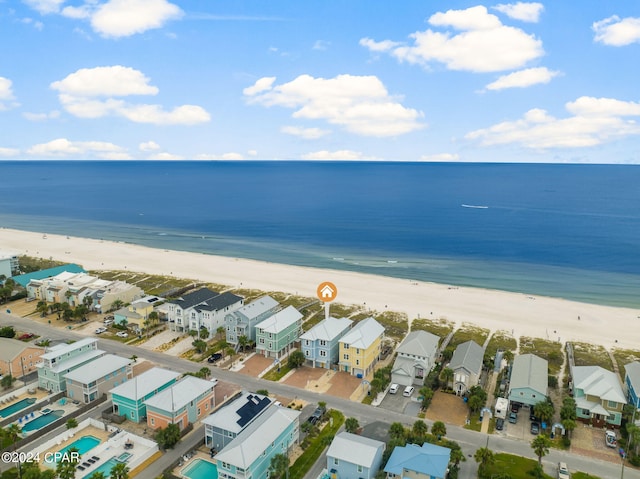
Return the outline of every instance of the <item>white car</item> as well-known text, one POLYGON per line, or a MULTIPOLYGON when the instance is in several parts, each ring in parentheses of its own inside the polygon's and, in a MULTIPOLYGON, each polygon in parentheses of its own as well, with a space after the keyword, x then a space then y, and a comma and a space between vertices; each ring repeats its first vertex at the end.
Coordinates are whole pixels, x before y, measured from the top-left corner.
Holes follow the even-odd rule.
POLYGON ((105 327, 100 327, 95 330, 95 334, 101 334, 107 331, 107 328, 105 327))
POLYGON ((128 333, 123 331, 121 331, 117 333, 116 336, 123 338, 127 338, 128 337, 128 333))
POLYGON ((389 393, 391 394, 395 394, 398 392, 399 386, 399 385, 395 383, 391 384, 391 385, 389 389, 389 393))
POLYGON ((565 462, 560 462, 558 465, 558 479, 570 479, 570 474, 567 466, 565 462))
POLYGON ((404 389, 403 394, 403 396, 407 397, 411 397, 415 389, 413 386, 408 386, 404 389))

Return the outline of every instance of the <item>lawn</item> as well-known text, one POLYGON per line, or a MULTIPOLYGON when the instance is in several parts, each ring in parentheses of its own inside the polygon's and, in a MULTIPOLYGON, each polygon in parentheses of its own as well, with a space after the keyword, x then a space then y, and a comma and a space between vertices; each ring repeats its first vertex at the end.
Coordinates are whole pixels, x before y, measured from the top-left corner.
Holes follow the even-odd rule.
POLYGON ((602 479, 598 476, 595 476, 587 473, 581 472, 576 472, 572 474, 572 478, 575 479, 602 479))
POLYGON ((482 346, 490 334, 490 329, 483 328, 467 323, 463 323, 461 327, 457 330, 455 332, 448 346, 446 347, 454 349, 459 345, 470 340, 475 341, 478 345, 482 346))
POLYGON ((272 381, 276 382, 283 378, 287 373, 291 371, 289 367, 286 362, 278 366, 280 367, 274 367, 267 372, 263 377, 263 379, 272 381))
MULTIPOLYGON (((514 455, 499 453, 495 455, 495 463, 492 465, 487 467, 485 477, 489 478, 499 473, 507 474, 513 479, 530 479, 533 477, 530 473, 534 468, 537 462, 536 460, 514 455)), ((553 479, 550 475, 544 474, 542 479, 553 479)))
POLYGON ((534 354, 548 361, 550 375, 557 375, 564 361, 564 356, 561 343, 556 342, 539 338, 523 337, 520 338, 520 354, 534 354))

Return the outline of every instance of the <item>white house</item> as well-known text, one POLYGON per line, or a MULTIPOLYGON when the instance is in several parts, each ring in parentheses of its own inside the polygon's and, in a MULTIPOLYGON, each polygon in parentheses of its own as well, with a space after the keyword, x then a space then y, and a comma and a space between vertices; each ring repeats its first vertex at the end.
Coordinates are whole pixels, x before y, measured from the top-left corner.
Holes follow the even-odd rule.
POLYGON ((418 330, 409 333, 397 349, 397 356, 392 369, 392 382, 405 386, 413 385, 422 386, 426 377, 433 367, 436 359, 438 349, 439 337, 425 331, 418 330))

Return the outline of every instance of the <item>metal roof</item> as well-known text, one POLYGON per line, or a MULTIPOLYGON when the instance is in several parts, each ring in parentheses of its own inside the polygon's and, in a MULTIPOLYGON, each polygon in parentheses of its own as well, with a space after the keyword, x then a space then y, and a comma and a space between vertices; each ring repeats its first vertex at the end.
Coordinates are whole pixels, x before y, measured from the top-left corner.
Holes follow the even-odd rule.
POLYGON ((380 449, 384 450, 385 446, 383 442, 347 432, 341 432, 335 436, 326 454, 328 457, 335 458, 354 464, 370 468, 374 463, 377 454, 380 449))

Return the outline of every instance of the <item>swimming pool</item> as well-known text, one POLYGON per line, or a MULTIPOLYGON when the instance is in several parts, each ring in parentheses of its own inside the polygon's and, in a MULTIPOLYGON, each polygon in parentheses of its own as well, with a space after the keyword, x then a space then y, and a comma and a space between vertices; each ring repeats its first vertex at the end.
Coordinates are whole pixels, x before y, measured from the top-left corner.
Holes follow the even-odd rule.
POLYGON ((37 430, 42 428, 55 421, 64 415, 64 410, 54 410, 48 414, 42 415, 27 423, 22 427, 22 432, 28 432, 37 430))
POLYGON ((182 475, 190 479, 217 479, 218 477, 217 466, 210 462, 200 458, 196 458, 189 464, 180 471, 182 475))
POLYGON ((23 409, 24 409, 36 402, 36 398, 30 398, 26 398, 19 401, 11 405, 4 408, 0 409, 0 415, 4 418, 8 417, 23 409))
MULTIPOLYGON (((70 444, 61 449, 58 453, 64 454, 68 452, 73 448, 77 449, 81 456, 101 443, 101 440, 95 437, 90 435, 86 435, 81 437, 70 444)), ((52 456, 49 460, 44 460, 50 465, 54 466, 54 459, 52 456)), ((55 456, 58 457, 63 457, 61 456, 55 456)))
POLYGON ((107 479, 110 476, 111 470, 118 462, 115 457, 113 457, 107 461, 95 470, 89 474, 83 477, 83 479, 89 479, 97 472, 102 472, 107 479))

